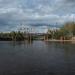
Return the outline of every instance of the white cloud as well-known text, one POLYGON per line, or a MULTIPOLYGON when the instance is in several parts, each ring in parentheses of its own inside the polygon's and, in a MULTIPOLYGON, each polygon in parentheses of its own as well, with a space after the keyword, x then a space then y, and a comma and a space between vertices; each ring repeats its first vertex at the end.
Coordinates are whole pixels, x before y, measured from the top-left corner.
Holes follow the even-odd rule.
POLYGON ((9 13, 11 13, 15 11, 17 9, 15 8, 1 8, 0 10, 0 14, 9 13))

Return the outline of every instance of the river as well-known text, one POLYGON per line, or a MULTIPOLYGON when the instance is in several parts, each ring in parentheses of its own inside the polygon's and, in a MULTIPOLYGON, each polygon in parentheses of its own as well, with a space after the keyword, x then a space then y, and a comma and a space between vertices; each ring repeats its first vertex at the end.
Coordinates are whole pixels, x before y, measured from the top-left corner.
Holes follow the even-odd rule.
POLYGON ((66 42, 62 43, 64 42, 52 42, 38 41, 28 42, 20 41, 14 42, 16 41, 0 41, 0 75, 75 75, 75 45, 74 43, 66 42))

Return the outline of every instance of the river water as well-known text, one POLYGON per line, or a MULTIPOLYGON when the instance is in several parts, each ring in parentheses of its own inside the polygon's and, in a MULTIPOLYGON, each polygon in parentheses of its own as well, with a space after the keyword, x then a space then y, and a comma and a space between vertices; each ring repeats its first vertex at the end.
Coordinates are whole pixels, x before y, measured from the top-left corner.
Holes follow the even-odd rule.
POLYGON ((70 42, 52 42, 38 41, 28 42, 20 41, 22 42, 16 41, 18 42, 12 41, 0 41, 0 75, 75 75, 75 44, 70 42))

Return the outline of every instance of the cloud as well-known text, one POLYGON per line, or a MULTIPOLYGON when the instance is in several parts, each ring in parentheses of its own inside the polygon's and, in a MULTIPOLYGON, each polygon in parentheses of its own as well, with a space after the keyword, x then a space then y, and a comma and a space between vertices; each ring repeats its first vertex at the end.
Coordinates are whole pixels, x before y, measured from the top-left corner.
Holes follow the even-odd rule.
MULTIPOLYGON (((19 28, 21 26, 19 26, 20 24, 29 25, 29 27, 33 25, 34 26, 33 24, 35 24, 36 27, 36 23, 39 24, 37 23, 42 24, 49 24, 53 25, 57 23, 56 22, 60 25, 61 25, 65 22, 69 21, 73 21, 74 18, 75 20, 75 0, 12 0, 14 1, 10 0, 0 0, 0 29, 3 28, 2 30, 6 31, 6 30, 10 31, 8 30, 13 30, 15 29, 16 30, 18 25, 19 28), (5 25, 6 29, 4 27, 5 25)), ((40 26, 38 25, 39 27, 36 29, 38 30, 40 26)), ((42 28, 44 27, 41 26, 41 28, 42 28)), ((47 29, 46 25, 45 28, 47 29)), ((42 31, 44 30, 40 29, 42 30, 42 31)))

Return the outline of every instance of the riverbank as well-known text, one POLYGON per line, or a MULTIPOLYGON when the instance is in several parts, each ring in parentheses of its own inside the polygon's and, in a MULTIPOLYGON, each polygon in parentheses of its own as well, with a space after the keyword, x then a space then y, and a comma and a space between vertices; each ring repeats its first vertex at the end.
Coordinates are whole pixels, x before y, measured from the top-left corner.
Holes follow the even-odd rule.
POLYGON ((53 39, 51 40, 44 40, 47 41, 58 42, 75 42, 75 40, 59 40, 53 39))

